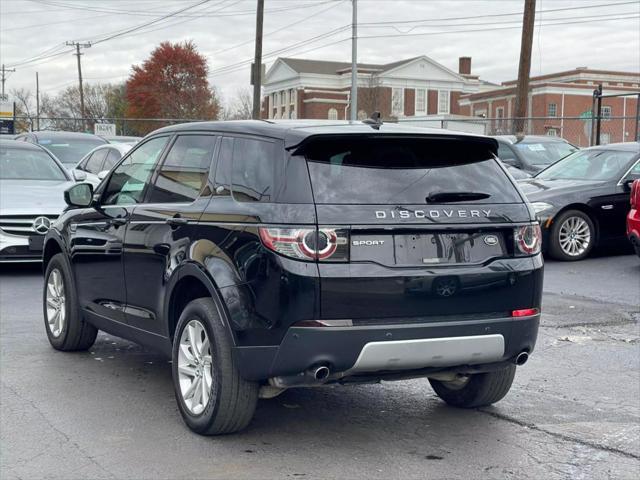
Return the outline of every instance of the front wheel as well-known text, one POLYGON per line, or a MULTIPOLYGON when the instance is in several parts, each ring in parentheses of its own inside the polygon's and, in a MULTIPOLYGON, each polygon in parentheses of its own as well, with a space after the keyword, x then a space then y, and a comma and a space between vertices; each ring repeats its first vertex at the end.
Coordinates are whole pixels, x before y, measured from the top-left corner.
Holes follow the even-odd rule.
POLYGON ((584 212, 577 210, 568 210, 560 215, 555 219, 550 234, 550 245, 549 252, 552 257, 558 260, 569 261, 575 261, 584 259, 590 252, 594 246, 595 240, 595 228, 592 219, 584 212))
POLYGON ((94 326, 84 321, 82 317, 75 290, 72 284, 70 269, 63 255, 59 253, 52 257, 46 269, 43 296, 43 310, 46 332, 50 343, 55 349, 63 351, 72 351, 87 350, 94 344, 98 331, 94 326))
POLYGON ((449 405, 464 408, 471 408, 489 405, 497 402, 503 398, 509 391, 515 375, 516 365, 510 365, 501 370, 491 372, 474 374, 464 376, 452 381, 442 381, 433 379, 429 379, 432 387, 437 395, 449 405))
POLYGON ((216 435, 236 432, 245 428, 250 423, 256 407, 258 395, 258 383, 247 381, 240 376, 233 361, 231 348, 232 340, 229 333, 223 324, 215 304, 211 298, 200 298, 191 302, 186 306, 179 319, 173 342, 172 369, 175 394, 180 412, 185 422, 194 432, 204 435, 216 435))

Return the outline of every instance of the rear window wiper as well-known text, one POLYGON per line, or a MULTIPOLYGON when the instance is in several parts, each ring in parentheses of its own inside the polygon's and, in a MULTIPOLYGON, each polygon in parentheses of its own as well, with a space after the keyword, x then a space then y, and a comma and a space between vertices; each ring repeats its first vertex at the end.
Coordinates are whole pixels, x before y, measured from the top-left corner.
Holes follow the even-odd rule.
POLYGON ((428 195, 425 199, 427 203, 452 202, 469 201, 480 200, 490 198, 491 195, 486 193, 480 192, 457 192, 453 191, 451 192, 433 192, 428 195))

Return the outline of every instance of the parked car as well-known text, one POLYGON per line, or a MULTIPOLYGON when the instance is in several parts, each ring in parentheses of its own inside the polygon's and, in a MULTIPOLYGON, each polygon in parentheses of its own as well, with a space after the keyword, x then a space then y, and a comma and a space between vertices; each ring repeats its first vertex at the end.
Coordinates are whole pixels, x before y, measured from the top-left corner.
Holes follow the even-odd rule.
POLYGON ((118 144, 122 143, 126 144, 133 145, 139 142, 143 138, 136 136, 106 136, 101 136, 110 143, 114 144, 118 144))
POLYGON ((35 132, 29 132, 18 135, 15 139, 40 145, 44 147, 56 156, 56 157, 68 170, 73 170, 75 166, 90 150, 100 145, 109 143, 106 140, 96 135, 84 133, 57 131, 39 131, 35 132))
POLYGON ((41 262, 44 236, 52 223, 66 207, 62 193, 74 183, 70 174, 55 157, 42 147, 23 142, 1 139, 0 144, 0 263, 25 262, 41 262))
POLYGON ((531 179, 521 181, 520 186, 531 202, 541 223, 543 235, 543 248, 551 256, 559 260, 582 260, 599 244, 620 242, 625 240, 625 221, 629 208, 629 195, 632 180, 640 178, 640 143, 630 142, 588 148, 574 153, 539 173, 531 179))
POLYGON ((533 175, 559 160, 578 150, 578 148, 563 139, 558 137, 525 135, 518 137, 511 135, 503 135, 493 137, 499 142, 498 156, 503 162, 511 167, 525 171, 533 175))
POLYGON ((77 164, 73 170, 74 176, 81 172, 86 176, 86 181, 96 186, 99 184, 102 178, 132 147, 132 145, 120 143, 108 144, 98 146, 92 150, 77 164))
POLYGON ((91 184, 81 183, 65 192, 70 209, 56 222, 46 239, 43 307, 48 340, 58 350, 85 350, 94 343, 98 329, 159 349, 172 358, 173 383, 180 414, 191 429, 204 435, 238 431, 250 423, 258 397, 273 397, 287 388, 427 377, 442 400, 457 407, 475 407, 499 401, 511 387, 517 365, 523 364, 534 349, 539 321, 543 276, 539 225, 519 189, 494 157, 498 145, 493 139, 456 132, 372 123, 238 121, 194 123, 163 128, 147 136, 122 159, 94 192, 91 184))
POLYGON ((636 254, 640 257, 640 180, 634 180, 631 190, 630 197, 630 207, 631 207, 627 216, 627 236, 629 240, 634 247, 636 254))

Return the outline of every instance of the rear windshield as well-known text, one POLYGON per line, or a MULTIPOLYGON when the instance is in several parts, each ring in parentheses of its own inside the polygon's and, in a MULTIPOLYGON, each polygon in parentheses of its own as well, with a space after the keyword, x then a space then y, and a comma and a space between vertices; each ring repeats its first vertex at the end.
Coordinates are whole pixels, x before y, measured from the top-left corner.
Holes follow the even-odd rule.
POLYGON ((441 139, 389 138, 345 138, 319 141, 305 149, 312 185, 315 202, 319 204, 416 204, 459 203, 521 203, 522 199, 513 185, 485 144, 468 141, 441 139))
POLYGON ((569 143, 561 142, 543 142, 533 143, 516 143, 514 145, 530 164, 540 166, 550 165, 576 151, 578 149, 569 143))

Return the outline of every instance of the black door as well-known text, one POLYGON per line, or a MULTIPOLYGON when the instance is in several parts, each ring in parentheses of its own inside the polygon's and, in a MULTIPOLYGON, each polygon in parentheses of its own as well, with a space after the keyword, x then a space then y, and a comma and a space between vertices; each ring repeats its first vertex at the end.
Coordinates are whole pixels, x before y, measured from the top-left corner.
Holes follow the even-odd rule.
POLYGON ((183 134, 176 138, 160 167, 156 171, 144 203, 135 206, 125 240, 124 270, 127 289, 127 322, 138 328, 161 335, 166 336, 165 325, 161 320, 166 287, 178 265, 186 258, 194 227, 210 198, 211 190, 208 184, 208 179, 217 139, 216 135, 196 134, 183 134))
POLYGON ((142 144, 127 157, 116 169, 103 190, 98 192, 99 198, 98 205, 94 208, 86 209, 71 226, 70 241, 71 261, 75 276, 77 290, 81 308, 116 321, 124 321, 124 307, 126 303, 126 293, 122 260, 125 234, 133 208, 142 199, 155 165, 167 142, 168 137, 157 137, 142 144))

